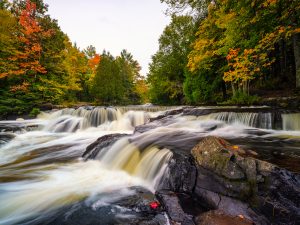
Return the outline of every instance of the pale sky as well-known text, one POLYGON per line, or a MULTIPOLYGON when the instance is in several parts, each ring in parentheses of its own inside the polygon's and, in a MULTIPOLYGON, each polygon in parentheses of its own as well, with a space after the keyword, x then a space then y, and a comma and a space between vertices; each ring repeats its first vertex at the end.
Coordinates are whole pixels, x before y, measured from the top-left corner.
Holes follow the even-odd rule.
POLYGON ((113 56, 119 55, 122 49, 127 49, 140 64, 142 67, 142 75, 146 75, 148 71, 148 65, 151 61, 151 57, 158 49, 158 40, 165 27, 171 19, 163 14, 167 6, 159 2, 161 0, 44 0, 49 6, 49 13, 52 18, 57 19, 62 31, 68 35, 72 42, 76 42, 80 49, 86 48, 89 44, 95 46, 99 54, 103 49, 110 51, 113 56))

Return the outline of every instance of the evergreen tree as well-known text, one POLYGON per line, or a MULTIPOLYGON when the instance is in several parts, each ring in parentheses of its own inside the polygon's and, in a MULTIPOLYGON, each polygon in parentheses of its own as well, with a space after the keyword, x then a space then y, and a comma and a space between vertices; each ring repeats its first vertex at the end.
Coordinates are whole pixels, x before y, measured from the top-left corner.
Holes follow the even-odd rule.
POLYGON ((183 84, 185 77, 185 73, 187 61, 187 56, 191 49, 190 46, 194 38, 194 33, 196 30, 196 23, 191 16, 177 16, 173 15, 171 22, 165 29, 159 40, 159 50, 152 58, 152 62, 150 65, 150 70, 148 76, 148 82, 150 86, 149 93, 151 102, 161 104, 181 104, 183 101, 183 84))

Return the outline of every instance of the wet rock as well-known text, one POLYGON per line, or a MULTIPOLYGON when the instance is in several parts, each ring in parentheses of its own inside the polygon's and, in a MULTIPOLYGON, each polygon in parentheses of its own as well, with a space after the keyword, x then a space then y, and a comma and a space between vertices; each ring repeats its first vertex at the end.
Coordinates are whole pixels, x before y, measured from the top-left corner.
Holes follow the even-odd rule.
POLYGON ((147 190, 141 187, 131 187, 130 189, 133 191, 131 195, 121 197, 112 192, 110 193, 103 193, 95 196, 91 196, 88 198, 68 206, 62 207, 45 215, 41 214, 40 216, 23 221, 19 224, 44 225, 97 225, 138 225, 163 225, 167 224, 167 219, 161 209, 154 211, 149 207, 149 203, 157 200, 154 194, 147 190))
POLYGON ((192 149, 191 153, 195 159, 197 168, 197 181, 194 193, 204 199, 211 207, 221 209, 230 215, 236 214, 233 209, 240 204, 239 209, 245 209, 244 215, 248 214, 248 218, 256 218, 261 224, 265 224, 265 216, 271 223, 278 224, 294 224, 300 220, 300 176, 269 163, 243 155, 243 151, 239 151, 239 147, 231 145, 226 141, 220 138, 212 137, 206 137, 192 149), (241 207, 241 201, 247 204, 241 207), (250 206, 256 213, 248 209, 250 206), (262 215, 261 219, 256 215, 262 215))
POLYGON ((122 137, 126 136, 126 134, 108 134, 110 135, 105 135, 99 138, 94 142, 88 146, 82 156, 85 160, 90 159, 94 159, 97 155, 102 149, 111 145, 116 142, 116 141, 122 137))
POLYGON ((189 215, 185 213, 180 204, 180 202, 177 196, 174 192, 166 191, 161 191, 156 194, 156 195, 160 201, 163 205, 168 215, 171 220, 171 224, 190 225, 194 225, 193 219, 192 216, 189 215))
POLYGON ((245 218, 241 215, 237 216, 230 216, 219 210, 214 210, 201 214, 200 216, 196 217, 195 222, 196 225, 254 225, 254 223, 252 221, 245 218))
POLYGON ((258 214, 250 208, 249 204, 240 200, 225 196, 208 190, 198 188, 195 191, 200 199, 211 209, 214 210, 220 210, 225 214, 229 216, 233 216, 235 217, 241 215, 245 218, 255 222, 257 224, 266 225, 268 224, 268 220, 263 216, 258 214))
POLYGON ((24 130, 26 128, 24 124, 20 123, 0 123, 0 132, 15 132, 24 130))
POLYGON ((150 118, 150 122, 154 121, 159 120, 166 117, 179 114, 183 112, 185 108, 179 108, 177 109, 169 110, 167 111, 163 114, 153 118, 150 118))
POLYGON ((0 135, 0 145, 3 144, 7 143, 8 142, 14 138, 15 138, 16 135, 12 133, 6 132, 1 132, 0 135))
POLYGON ((164 176, 162 180, 160 185, 159 183, 158 190, 171 190, 177 192, 192 193, 196 183, 196 179, 197 175, 196 167, 191 157, 190 156, 186 156, 175 154, 173 158, 169 163, 169 167, 164 176))
POLYGON ((39 107, 40 110, 43 111, 52 110, 54 107, 54 105, 50 103, 44 103, 46 104, 41 104, 39 107))

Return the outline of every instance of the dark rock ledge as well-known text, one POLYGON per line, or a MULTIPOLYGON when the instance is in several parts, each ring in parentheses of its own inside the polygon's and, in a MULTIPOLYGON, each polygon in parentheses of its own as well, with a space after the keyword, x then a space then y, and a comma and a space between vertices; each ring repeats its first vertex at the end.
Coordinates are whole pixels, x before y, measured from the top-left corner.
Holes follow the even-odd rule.
MULTIPOLYGON (((163 210, 168 214, 171 225, 246 225, 250 224, 263 225, 271 224, 278 225, 295 225, 299 224, 300 218, 300 175, 278 167, 270 163, 253 158, 253 151, 248 151, 229 143, 223 139, 216 137, 205 137, 189 151, 184 154, 176 148, 172 149, 174 155, 173 159, 169 162, 169 166, 157 190, 156 197, 162 206, 158 212, 148 212, 160 216, 163 210)), ((121 134, 113 134, 101 137, 94 143, 88 146, 83 156, 86 159, 95 159, 100 151, 110 146, 120 138, 127 135, 121 134)), ((142 224, 150 224, 161 225, 165 223, 159 222, 155 220, 142 224)))
POLYGON ((191 151, 190 156, 171 161, 168 172, 156 195, 163 205, 169 216, 172 224, 193 225, 234 225, 259 224, 263 225, 268 224, 290 225, 299 224, 300 218, 300 178, 298 174, 294 174, 267 162, 252 158, 251 153, 232 145, 223 139, 215 137, 206 137, 197 144, 191 151), (192 203, 182 203, 181 194, 183 193, 189 196, 194 202, 194 213, 187 210, 192 203), (202 209, 197 211, 196 208, 202 209))

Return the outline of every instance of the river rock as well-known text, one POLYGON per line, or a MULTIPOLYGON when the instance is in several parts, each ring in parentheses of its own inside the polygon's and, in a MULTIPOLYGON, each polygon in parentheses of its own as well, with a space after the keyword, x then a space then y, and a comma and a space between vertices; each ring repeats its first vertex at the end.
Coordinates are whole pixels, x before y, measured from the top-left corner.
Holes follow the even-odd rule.
POLYGON ((108 134, 110 135, 105 135, 99 138, 94 142, 88 146, 87 146, 85 151, 82 156, 85 160, 92 159, 94 159, 97 155, 102 149, 111 145, 116 142, 116 141, 122 137, 126 136, 126 134, 108 134))
POLYGON ((178 154, 174 154, 174 155, 173 159, 169 162, 168 170, 166 171, 161 183, 159 184, 158 189, 159 190, 171 190, 175 192, 192 193, 194 189, 196 182, 197 174, 197 170, 193 160, 190 156, 182 155, 178 154))
MULTIPOLYGON (((230 208, 237 204, 237 201, 246 203, 245 208, 245 214, 249 214, 247 218, 258 218, 260 214, 274 224, 296 224, 296 221, 300 221, 300 180, 299 175, 293 173, 269 163, 248 156, 237 146, 232 145, 220 138, 214 137, 206 137, 201 141, 192 149, 191 153, 195 160, 197 168, 197 180, 194 192, 201 197, 215 208, 220 208, 225 209, 230 208), (257 213, 247 210, 250 207, 257 213), (221 198, 227 200, 222 203, 221 198)), ((267 222, 262 222, 259 224, 264 224, 267 222)))
POLYGON ((195 218, 195 224, 198 225, 253 225, 255 224, 251 221, 245 218, 241 215, 233 217, 234 216, 230 216, 219 210, 211 210, 213 211, 206 212, 195 218))
POLYGON ((193 217, 189 215, 184 212, 181 206, 178 198, 176 194, 176 193, 169 191, 161 191, 156 194, 157 197, 163 205, 168 215, 171 220, 171 224, 190 225, 195 225, 193 221, 193 217))

